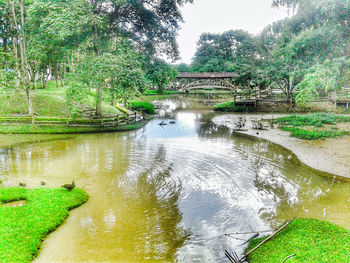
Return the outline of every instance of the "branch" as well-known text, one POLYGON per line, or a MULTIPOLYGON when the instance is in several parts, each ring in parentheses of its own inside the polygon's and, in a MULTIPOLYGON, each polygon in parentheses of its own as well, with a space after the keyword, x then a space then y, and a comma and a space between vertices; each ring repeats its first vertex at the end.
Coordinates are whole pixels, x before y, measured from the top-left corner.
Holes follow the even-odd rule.
POLYGON ((294 217, 294 218, 290 220, 280 228, 273 233, 267 238, 260 243, 254 248, 252 249, 244 255, 241 259, 241 261, 244 259, 250 254, 262 245, 273 238, 273 237, 287 227, 292 221, 296 219, 296 217, 294 217))
POLYGON ((289 256, 284 259, 282 263, 286 262, 287 260, 297 255, 295 254, 293 254, 289 256))

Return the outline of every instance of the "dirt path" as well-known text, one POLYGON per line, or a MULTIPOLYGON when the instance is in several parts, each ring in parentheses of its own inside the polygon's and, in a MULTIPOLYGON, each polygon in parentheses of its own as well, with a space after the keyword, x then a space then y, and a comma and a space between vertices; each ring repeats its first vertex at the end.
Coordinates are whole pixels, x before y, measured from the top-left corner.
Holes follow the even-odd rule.
MULTIPOLYGON (((276 118, 282 116, 277 114, 247 114, 243 116, 247 119, 246 127, 249 131, 238 132, 260 138, 265 139, 282 146, 293 152, 301 162, 315 169, 319 170, 350 179, 350 136, 346 136, 337 139, 317 140, 312 141, 299 139, 289 136, 289 132, 283 131, 277 128, 272 128, 266 131, 256 130, 252 130, 252 120, 262 119, 260 118, 269 119, 276 118)), ((216 116, 213 120, 214 123, 220 125, 224 125, 230 128, 235 128, 235 124, 241 115, 231 114, 216 116)), ((350 124, 339 124, 344 129, 350 129, 350 124)))

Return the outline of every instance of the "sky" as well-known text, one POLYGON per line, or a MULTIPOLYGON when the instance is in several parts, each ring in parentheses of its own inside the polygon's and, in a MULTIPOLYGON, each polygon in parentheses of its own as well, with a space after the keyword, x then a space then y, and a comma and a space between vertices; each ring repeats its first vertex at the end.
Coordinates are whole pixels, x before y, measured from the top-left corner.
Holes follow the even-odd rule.
POLYGON ((257 34, 266 26, 273 22, 284 18, 288 16, 287 11, 274 8, 271 7, 272 0, 194 0, 194 4, 186 4, 182 9, 183 18, 185 22, 181 26, 177 40, 179 45, 181 60, 176 63, 182 62, 189 64, 196 50, 196 43, 198 40, 200 35, 205 32, 218 33, 233 29, 243 29, 253 34, 257 34))

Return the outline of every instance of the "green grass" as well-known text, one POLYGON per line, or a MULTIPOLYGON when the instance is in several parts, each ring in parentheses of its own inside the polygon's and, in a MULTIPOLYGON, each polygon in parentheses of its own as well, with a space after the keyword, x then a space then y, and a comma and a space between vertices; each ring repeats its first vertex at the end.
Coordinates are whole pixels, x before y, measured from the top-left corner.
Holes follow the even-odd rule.
POLYGON ((350 133, 348 131, 338 130, 335 125, 342 122, 350 122, 350 116, 336 114, 324 113, 315 113, 317 114, 301 115, 293 115, 282 117, 272 121, 272 123, 276 123, 279 124, 282 130, 291 132, 291 136, 301 139, 314 140, 320 139, 335 138, 340 137, 344 135, 348 135, 350 133), (326 125, 334 126, 330 128, 322 128, 326 125), (313 127, 311 128, 302 128, 304 127, 313 127))
POLYGON ((88 200, 87 194, 83 191, 79 189, 68 191, 63 188, 54 189, 44 188, 34 189, 12 188, 0 188, 0 201, 4 203, 16 200, 28 200, 26 205, 19 207, 4 207, 0 206, 0 262, 31 262, 37 255, 41 245, 42 240, 50 233, 63 223, 68 216, 70 210, 79 206, 88 200))
POLYGON ((237 105, 235 105, 233 101, 229 101, 231 102, 226 102, 218 104, 219 105, 214 106, 214 111, 231 112, 251 112, 255 111, 253 107, 237 105))
MULTIPOLYGON (((336 262, 341 263, 350 262, 350 231, 336 225, 326 222, 313 219, 296 219, 284 230, 279 233, 271 240, 260 247, 248 257, 248 262, 253 263, 260 263, 264 262, 275 263, 281 263, 288 255, 296 254, 296 256, 286 262, 302 263, 309 262, 336 262)), ((261 242, 264 238, 252 240, 247 251, 251 249, 261 242)))
POLYGON ((155 109, 152 103, 148 102, 135 101, 131 101, 129 104, 129 108, 136 111, 141 111, 148 114, 155 114, 155 109))
POLYGON ((328 130, 307 130, 299 128, 293 127, 281 127, 282 130, 291 132, 291 136, 294 137, 301 139, 312 140, 316 140, 321 139, 321 140, 329 138, 334 138, 341 137, 341 136, 349 134, 350 133, 346 131, 328 130))
POLYGON ((147 123, 143 121, 140 122, 112 127, 73 127, 62 125, 4 125, 0 125, 0 134, 67 134, 88 133, 112 132, 129 131, 138 129, 144 126, 147 123))
POLYGON ((325 124, 329 124, 334 125, 340 122, 350 122, 350 116, 340 115, 325 113, 315 113, 317 114, 312 114, 301 116, 303 115, 292 115, 284 117, 279 118, 273 121, 276 123, 286 126, 286 125, 291 126, 310 126, 321 127, 325 125, 325 124))
MULTIPOLYGON (((37 115, 42 116, 67 117, 70 114, 66 100, 66 88, 63 87, 55 88, 55 82, 49 81, 47 89, 40 89, 32 90, 31 94, 33 105, 33 110, 37 115)), ((27 103, 23 89, 17 92, 12 90, 8 90, 0 93, 0 116, 19 115, 23 115, 27 114, 27 103)), ((95 91, 90 91, 87 97, 83 99, 81 108, 95 110, 95 91)), ((102 101, 102 109, 103 115, 121 114, 122 113, 107 101, 102 101)))
POLYGON ((183 92, 179 91, 169 91, 167 90, 165 91, 161 94, 159 94, 157 90, 145 90, 143 93, 143 95, 170 95, 179 94, 183 94, 183 92))

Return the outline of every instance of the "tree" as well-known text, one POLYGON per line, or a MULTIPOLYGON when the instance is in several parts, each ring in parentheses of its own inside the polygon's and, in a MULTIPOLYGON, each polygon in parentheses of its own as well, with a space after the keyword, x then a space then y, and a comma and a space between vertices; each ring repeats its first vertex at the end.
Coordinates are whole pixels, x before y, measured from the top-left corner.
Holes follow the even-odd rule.
POLYGON ((177 77, 176 76, 177 72, 169 65, 164 61, 159 59, 158 59, 148 65, 148 70, 146 75, 148 80, 152 83, 153 86, 156 86, 159 94, 163 94, 166 88, 167 84, 168 84, 173 80, 177 77))
POLYGON ((303 80, 297 85, 298 93, 296 99, 297 104, 302 105, 312 101, 317 98, 321 95, 324 95, 330 91, 335 91, 341 89, 343 83, 346 79, 346 73, 350 71, 350 59, 346 57, 342 57, 332 60, 325 60, 323 64, 317 64, 311 67, 308 71, 303 80))

